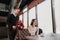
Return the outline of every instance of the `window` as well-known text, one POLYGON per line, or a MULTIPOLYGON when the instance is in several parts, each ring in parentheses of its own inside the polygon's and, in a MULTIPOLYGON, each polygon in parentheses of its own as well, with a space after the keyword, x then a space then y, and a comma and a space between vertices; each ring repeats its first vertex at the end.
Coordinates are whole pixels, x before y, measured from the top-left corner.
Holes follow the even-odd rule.
POLYGON ((25 12, 24 15, 24 21, 23 19, 24 22, 23 23, 25 27, 23 28, 27 28, 27 12, 25 12))
POLYGON ((24 12, 22 13, 27 12, 27 8, 26 7, 23 11, 24 12))
POLYGON ((50 7, 51 3, 50 0, 46 0, 44 3, 40 4, 37 6, 38 10, 37 9, 38 13, 38 23, 39 29, 40 27, 43 31, 43 33, 52 33, 53 29, 52 31, 52 20, 51 9, 51 5, 50 7))
POLYGON ((19 18, 19 20, 22 20, 22 15, 20 15, 19 18))
POLYGON ((60 0, 54 0, 54 5, 55 11, 54 9, 55 13, 55 17, 56 21, 55 19, 56 23, 56 33, 59 34, 60 34, 60 0))
POLYGON ((29 10, 29 26, 31 22, 31 20, 36 18, 35 13, 35 7, 33 7, 33 8, 29 10))

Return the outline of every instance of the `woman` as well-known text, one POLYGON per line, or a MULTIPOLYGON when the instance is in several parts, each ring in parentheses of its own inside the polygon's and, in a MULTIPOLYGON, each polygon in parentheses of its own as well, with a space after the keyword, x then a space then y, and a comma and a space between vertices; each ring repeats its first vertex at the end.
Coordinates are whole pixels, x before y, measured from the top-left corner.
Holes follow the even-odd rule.
POLYGON ((36 19, 32 19, 30 26, 29 25, 28 29, 31 35, 35 35, 36 34, 38 29, 37 24, 37 20, 36 19))

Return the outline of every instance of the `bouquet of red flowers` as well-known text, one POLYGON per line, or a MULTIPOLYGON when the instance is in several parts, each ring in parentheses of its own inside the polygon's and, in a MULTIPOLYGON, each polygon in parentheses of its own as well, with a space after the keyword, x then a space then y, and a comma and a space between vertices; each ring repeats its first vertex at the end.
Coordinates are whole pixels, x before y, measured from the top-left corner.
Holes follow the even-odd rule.
POLYGON ((21 20, 19 20, 16 25, 16 28, 20 29, 24 29, 24 26, 21 20))

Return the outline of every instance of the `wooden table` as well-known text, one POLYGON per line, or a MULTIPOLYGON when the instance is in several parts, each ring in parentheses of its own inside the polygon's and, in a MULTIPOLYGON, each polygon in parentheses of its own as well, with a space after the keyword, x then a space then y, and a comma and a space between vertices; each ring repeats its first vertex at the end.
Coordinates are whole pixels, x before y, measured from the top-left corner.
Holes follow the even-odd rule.
POLYGON ((49 35, 43 35, 45 36, 41 35, 43 36, 39 35, 31 36, 27 36, 25 37, 29 40, 60 40, 60 34, 53 34, 49 35))

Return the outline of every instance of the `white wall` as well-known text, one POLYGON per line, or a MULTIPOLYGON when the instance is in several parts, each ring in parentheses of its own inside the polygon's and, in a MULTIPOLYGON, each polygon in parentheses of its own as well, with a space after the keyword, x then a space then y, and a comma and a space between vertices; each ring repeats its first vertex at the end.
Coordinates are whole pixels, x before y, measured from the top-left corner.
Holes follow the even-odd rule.
POLYGON ((55 12, 55 16, 56 18, 55 17, 56 21, 56 31, 59 35, 60 33, 60 0, 54 0, 54 4, 55 12))

